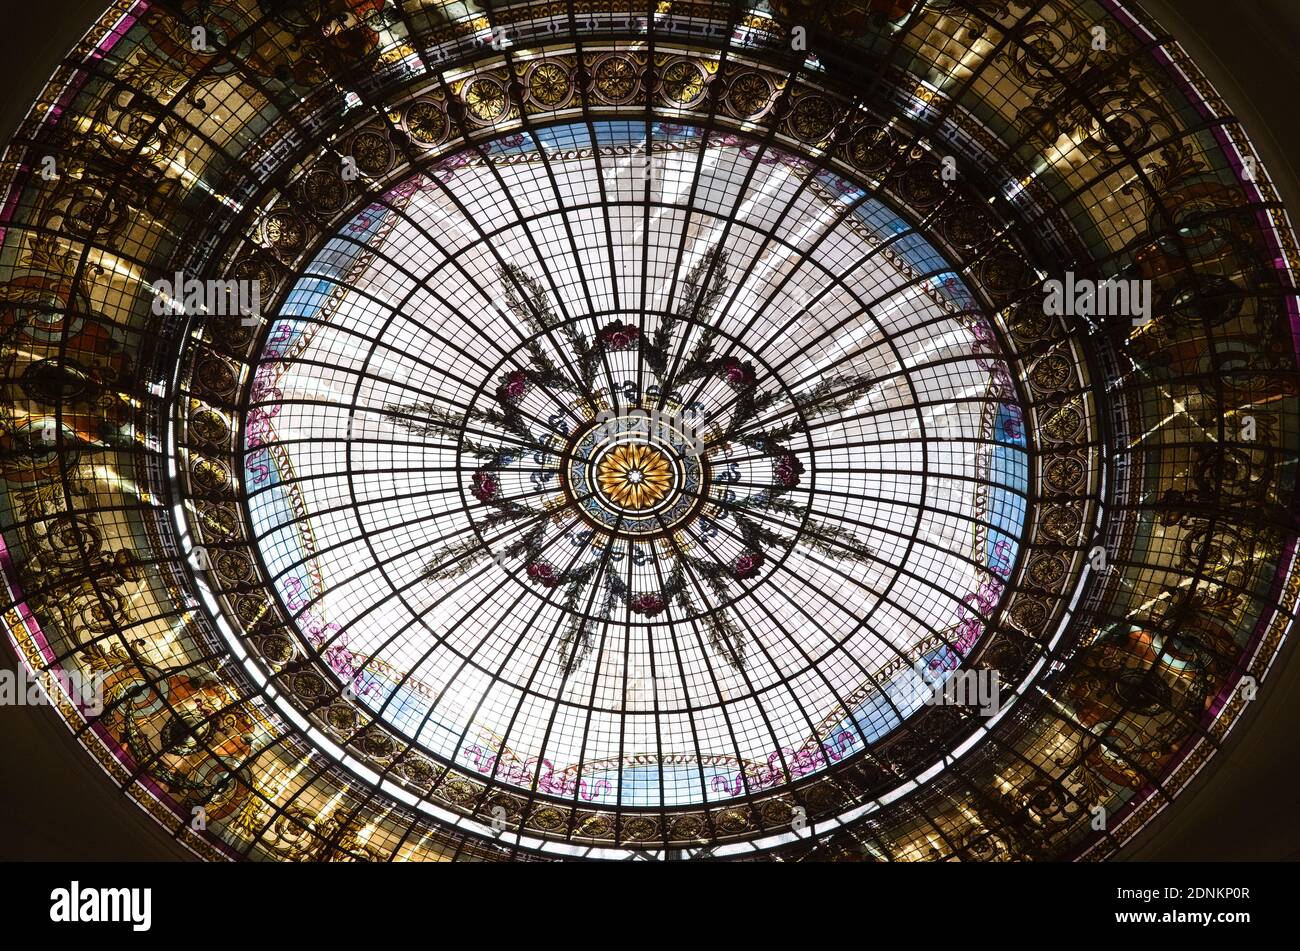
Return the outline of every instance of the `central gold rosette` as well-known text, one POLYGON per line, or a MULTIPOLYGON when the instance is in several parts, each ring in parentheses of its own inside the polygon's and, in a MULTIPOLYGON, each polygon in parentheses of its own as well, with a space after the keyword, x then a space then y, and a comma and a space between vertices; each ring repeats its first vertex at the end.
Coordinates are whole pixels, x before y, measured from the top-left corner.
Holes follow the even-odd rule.
POLYGON ((662 500, 671 488, 671 468, 669 462, 660 451, 648 445, 629 444, 616 447, 600 460, 596 472, 597 483, 601 491, 616 505, 633 510, 640 510, 653 506, 662 500))

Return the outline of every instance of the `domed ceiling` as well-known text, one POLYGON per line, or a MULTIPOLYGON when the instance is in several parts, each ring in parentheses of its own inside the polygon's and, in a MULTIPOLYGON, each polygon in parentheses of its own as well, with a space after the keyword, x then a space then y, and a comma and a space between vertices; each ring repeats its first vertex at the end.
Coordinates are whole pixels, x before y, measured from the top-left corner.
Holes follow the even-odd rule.
POLYGON ((110 778, 197 855, 214 860, 410 860, 544 858, 1107 859, 1168 804, 1217 752, 1284 645, 1300 584, 1295 561, 1297 250, 1288 218, 1244 131, 1181 48, 1135 7, 1112 2, 473 3, 418 0, 120 0, 66 58, 8 147, 0 171, 0 357, 5 373, 0 548, 7 633, 30 669, 98 679, 103 706, 56 688, 59 713, 110 778), (1103 306, 1117 284, 1133 289, 1128 308, 1103 306))

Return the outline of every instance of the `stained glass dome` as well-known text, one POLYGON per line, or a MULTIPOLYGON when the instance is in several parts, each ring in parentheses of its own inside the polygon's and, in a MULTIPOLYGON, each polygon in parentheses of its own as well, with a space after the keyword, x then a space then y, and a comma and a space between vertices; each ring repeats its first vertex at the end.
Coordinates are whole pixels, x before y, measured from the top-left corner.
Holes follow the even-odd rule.
POLYGON ((718 801, 816 772, 889 733, 918 707, 916 660, 953 670, 979 640, 1015 561, 1024 520, 1028 462, 1020 404, 994 332, 950 263, 895 211, 830 171, 808 181, 798 156, 744 137, 684 126, 644 126, 603 121, 490 140, 390 189, 346 224, 302 271, 270 331, 253 379, 243 458, 255 539, 305 652, 318 653, 390 729, 429 752, 505 782, 590 801, 657 807, 718 801), (800 251, 800 237, 819 221, 834 231, 814 250, 800 251), (743 182, 762 202, 740 199, 743 182))
POLYGON ((1033 6, 951 2, 559 4, 320 0, 123 3, 107 11, 52 80, 3 157, 0 355, 6 362, 3 558, 9 636, 32 671, 70 670, 102 678, 102 710, 63 695, 60 712, 110 778, 205 859, 840 858, 874 860, 1110 857, 1179 792, 1219 747, 1283 645, 1296 594, 1291 455, 1297 450, 1294 233, 1247 136, 1178 45, 1135 9, 1110 0, 1033 6), (1069 277, 1148 286, 1149 314, 1044 306, 1044 283, 1069 277), (186 299, 187 278, 244 298, 186 299))

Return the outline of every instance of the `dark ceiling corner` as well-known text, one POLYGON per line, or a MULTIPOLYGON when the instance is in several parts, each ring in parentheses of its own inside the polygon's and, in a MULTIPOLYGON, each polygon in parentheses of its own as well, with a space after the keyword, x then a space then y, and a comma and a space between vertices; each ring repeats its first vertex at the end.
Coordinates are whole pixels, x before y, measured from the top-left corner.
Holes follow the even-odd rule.
MULTIPOLYGON (((51 708, 43 706, 0 706, 0 860, 134 861, 193 858, 132 800, 119 790, 79 745, 51 708)), ((5 639, 0 650, 0 668, 13 672, 18 662, 11 645, 5 639)))

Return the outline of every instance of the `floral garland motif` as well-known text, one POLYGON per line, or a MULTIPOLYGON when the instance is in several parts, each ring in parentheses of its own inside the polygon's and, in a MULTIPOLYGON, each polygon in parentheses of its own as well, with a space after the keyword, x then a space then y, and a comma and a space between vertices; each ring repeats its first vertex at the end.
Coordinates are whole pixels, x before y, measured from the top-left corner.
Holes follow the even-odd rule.
POLYGON ((870 392, 874 381, 862 375, 835 375, 797 392, 764 383, 755 365, 722 344, 713 315, 728 285, 727 256, 714 246, 684 276, 681 303, 650 333, 633 323, 613 319, 589 335, 560 317, 543 283, 516 264, 499 269, 504 313, 532 333, 490 389, 493 405, 457 412, 432 402, 385 407, 390 423, 418 435, 452 437, 473 464, 464 489, 481 510, 473 517, 472 532, 436 552, 426 564, 425 581, 457 578, 487 559, 520 568, 521 578, 549 598, 553 594, 571 618, 560 638, 558 661, 567 675, 581 667, 620 605, 635 619, 658 619, 675 606, 681 618, 700 617, 710 648, 737 671, 745 666, 748 640, 730 604, 785 553, 797 547, 834 560, 870 562, 875 554, 857 534, 809 515, 806 454, 793 440, 808 435, 810 420, 850 408, 870 392), (640 368, 648 368, 656 383, 638 391, 640 368), (681 432, 698 426, 706 434, 693 444, 681 432))

